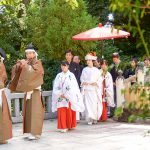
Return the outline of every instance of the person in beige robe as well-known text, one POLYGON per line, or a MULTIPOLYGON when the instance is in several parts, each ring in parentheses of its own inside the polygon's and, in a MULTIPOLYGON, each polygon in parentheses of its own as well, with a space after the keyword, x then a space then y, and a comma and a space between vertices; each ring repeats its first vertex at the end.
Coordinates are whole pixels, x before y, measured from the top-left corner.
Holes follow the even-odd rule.
MULTIPOLYGON (((12 138, 12 122, 10 113, 8 105, 6 96, 4 90, 4 86, 7 79, 7 76, 4 64, 3 63, 3 58, 0 53, 0 144, 6 144, 8 139, 12 138)), ((0 52, 1 52, 2 49, 0 49, 0 52)))
POLYGON ((29 134, 26 138, 30 140, 34 140, 39 139, 42 133, 43 122, 44 118, 44 105, 42 100, 41 91, 41 85, 43 84, 43 80, 44 70, 41 61, 37 59, 37 54, 32 45, 30 45, 25 49, 26 57, 28 59, 19 61, 16 64, 13 68, 12 73, 12 80, 9 87, 13 91, 25 92, 24 102, 23 113, 23 133, 29 133, 29 134))

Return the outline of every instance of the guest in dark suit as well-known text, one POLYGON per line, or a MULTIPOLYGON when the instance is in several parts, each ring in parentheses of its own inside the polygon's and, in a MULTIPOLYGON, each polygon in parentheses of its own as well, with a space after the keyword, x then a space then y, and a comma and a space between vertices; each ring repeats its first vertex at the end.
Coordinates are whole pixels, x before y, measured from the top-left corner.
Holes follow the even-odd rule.
MULTIPOLYGON (((110 67, 110 74, 112 75, 114 90, 114 99, 115 105, 117 103, 116 98, 116 80, 119 75, 119 70, 122 70, 121 65, 121 61, 118 53, 113 53, 112 57, 113 61, 112 65, 110 67)), ((112 114, 108 117, 112 117, 114 114, 114 108, 110 108, 110 112, 112 114)))
POLYGON ((110 72, 112 76, 114 85, 115 85, 116 79, 118 76, 119 75, 118 72, 121 68, 121 63, 120 58, 118 53, 113 53, 112 58, 113 58, 113 62, 111 66, 110 67, 110 72))
POLYGON ((77 80, 79 86, 80 88, 80 80, 81 72, 82 72, 79 64, 76 63, 72 61, 73 57, 73 54, 71 50, 66 50, 65 52, 65 56, 66 60, 69 64, 69 69, 75 76, 77 80))
POLYGON ((73 58, 73 62, 74 62, 79 65, 81 72, 82 74, 82 71, 84 67, 84 66, 80 64, 81 61, 79 56, 77 55, 76 54, 73 58))

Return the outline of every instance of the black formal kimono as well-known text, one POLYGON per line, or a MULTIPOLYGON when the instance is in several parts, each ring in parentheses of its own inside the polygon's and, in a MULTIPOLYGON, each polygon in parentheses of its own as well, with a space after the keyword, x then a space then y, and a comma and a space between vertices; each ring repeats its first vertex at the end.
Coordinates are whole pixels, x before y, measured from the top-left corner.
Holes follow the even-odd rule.
POLYGON ((81 70, 80 65, 74 62, 71 62, 69 65, 69 69, 75 76, 77 80, 79 86, 80 86, 80 82, 81 70))
POLYGON ((112 64, 112 66, 110 70, 110 73, 112 76, 114 84, 116 80, 119 75, 118 72, 118 66, 117 66, 114 64, 112 64))

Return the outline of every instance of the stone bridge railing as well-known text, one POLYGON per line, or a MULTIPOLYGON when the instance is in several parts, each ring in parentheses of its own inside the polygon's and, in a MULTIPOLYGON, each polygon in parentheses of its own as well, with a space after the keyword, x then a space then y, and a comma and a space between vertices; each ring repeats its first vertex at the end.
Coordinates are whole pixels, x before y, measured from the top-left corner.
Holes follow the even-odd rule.
MULTIPOLYGON (((22 122, 22 113, 23 103, 24 93, 9 93, 11 92, 7 89, 5 89, 5 92, 8 100, 8 104, 10 109, 11 114, 13 123, 17 123, 22 122)), ((51 99, 52 93, 51 91, 43 91, 42 94, 43 99, 45 103, 45 119, 52 119, 57 117, 57 114, 56 113, 52 113, 51 108, 52 104, 51 101, 52 103, 51 99)))

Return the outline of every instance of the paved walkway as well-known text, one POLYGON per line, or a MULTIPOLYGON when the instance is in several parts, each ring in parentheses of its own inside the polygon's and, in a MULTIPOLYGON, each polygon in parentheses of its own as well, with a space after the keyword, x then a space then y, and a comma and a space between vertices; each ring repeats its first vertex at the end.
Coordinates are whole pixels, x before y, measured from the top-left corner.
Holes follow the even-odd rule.
POLYGON ((147 131, 150 130, 150 125, 146 125, 130 124, 114 122, 115 121, 110 120, 107 122, 103 122, 96 125, 91 126, 87 125, 84 121, 80 122, 76 130, 71 130, 70 132, 66 133, 59 133, 56 129, 56 124, 57 124, 56 120, 48 120, 44 122, 44 127, 42 136, 40 140, 36 141, 28 141, 24 140, 22 133, 22 124, 17 124, 13 125, 14 133, 14 138, 10 140, 8 144, 6 145, 0 145, 0 150, 150 150, 150 135, 144 136, 147 131))

